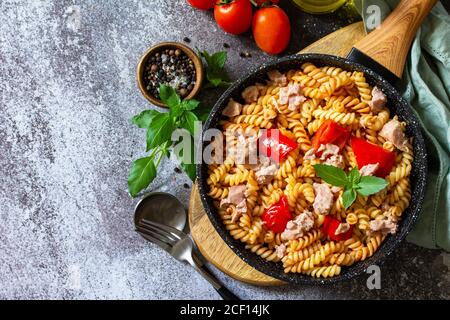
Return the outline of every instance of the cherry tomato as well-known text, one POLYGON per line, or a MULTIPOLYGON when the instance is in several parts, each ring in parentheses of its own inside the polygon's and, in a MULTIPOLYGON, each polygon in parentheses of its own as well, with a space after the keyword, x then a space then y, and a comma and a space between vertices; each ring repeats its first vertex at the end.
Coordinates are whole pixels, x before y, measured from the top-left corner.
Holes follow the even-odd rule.
POLYGON ((214 10, 214 16, 217 23, 224 31, 228 33, 237 35, 242 33, 246 31, 250 28, 252 20, 252 8, 250 0, 220 0, 216 2, 214 10))
POLYGON ((280 8, 276 6, 262 8, 256 11, 253 18, 252 27, 254 39, 259 48, 267 53, 274 55, 278 54, 285 50, 289 43, 291 32, 291 28, 289 19, 286 13, 280 8))
POLYGON ((191 6, 198 9, 205 10, 212 9, 214 6, 215 0, 187 0, 191 6))
POLYGON ((265 226, 270 230, 277 233, 280 233, 284 231, 288 222, 292 219, 292 216, 288 209, 287 199, 282 195, 279 202, 271 206, 266 210, 262 216, 262 220, 265 222, 265 226))

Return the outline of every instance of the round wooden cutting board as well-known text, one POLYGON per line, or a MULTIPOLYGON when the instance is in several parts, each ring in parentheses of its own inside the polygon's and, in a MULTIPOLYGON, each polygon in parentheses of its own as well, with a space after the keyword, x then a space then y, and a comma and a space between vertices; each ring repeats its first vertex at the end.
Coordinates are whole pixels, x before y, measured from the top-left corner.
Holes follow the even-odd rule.
MULTIPOLYGON (((226 244, 215 230, 203 208, 197 184, 195 183, 192 188, 189 206, 189 221, 191 233, 193 238, 204 257, 216 267, 223 272, 237 280, 256 285, 268 286, 285 284, 283 282, 258 271, 239 258, 226 244)), ((336 55, 345 57, 355 43, 365 36, 363 23, 359 22, 341 29, 319 40, 308 47, 301 51, 301 53, 320 53, 336 55)))

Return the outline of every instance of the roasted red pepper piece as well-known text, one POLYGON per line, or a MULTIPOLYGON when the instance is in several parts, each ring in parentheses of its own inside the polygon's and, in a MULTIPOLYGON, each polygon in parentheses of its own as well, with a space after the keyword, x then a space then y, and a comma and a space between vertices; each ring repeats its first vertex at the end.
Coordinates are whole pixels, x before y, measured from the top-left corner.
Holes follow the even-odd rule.
POLYGON ((353 230, 353 226, 350 226, 350 228, 347 232, 336 235, 335 233, 341 222, 335 218, 329 215, 326 215, 324 221, 322 228, 322 232, 327 235, 328 235, 331 240, 336 241, 344 241, 350 238, 351 238, 353 230))
POLYGON ((292 220, 292 216, 289 211, 287 202, 286 197, 282 196, 279 202, 271 206, 264 212, 261 219, 265 222, 265 226, 270 230, 276 233, 279 233, 284 231, 288 222, 292 220))
POLYGON ((312 139, 312 146, 315 152, 319 149, 320 145, 325 144, 335 144, 341 149, 343 148, 346 142, 350 136, 350 132, 345 128, 341 126, 332 120, 326 120, 319 128, 312 139))
POLYGON ((276 161, 281 161, 293 150, 297 148, 298 144, 294 141, 285 136, 277 129, 266 129, 260 138, 259 143, 260 152, 271 158, 276 161))
POLYGON ((375 145, 361 138, 351 137, 351 145, 357 161, 358 167, 360 169, 364 166, 370 164, 374 164, 378 163, 379 167, 375 173, 376 176, 383 178, 387 176, 390 172, 392 168, 395 163, 396 158, 396 154, 387 150, 380 146, 375 145))

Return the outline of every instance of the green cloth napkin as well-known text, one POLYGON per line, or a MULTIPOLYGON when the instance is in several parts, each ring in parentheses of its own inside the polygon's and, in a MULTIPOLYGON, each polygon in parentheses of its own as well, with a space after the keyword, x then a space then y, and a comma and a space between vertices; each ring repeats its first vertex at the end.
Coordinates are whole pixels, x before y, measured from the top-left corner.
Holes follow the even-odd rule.
MULTIPOLYGON (((423 126, 429 157, 429 177, 423 210, 412 232, 408 235, 407 240, 415 244, 428 248, 440 248, 450 252, 450 99, 450 17, 440 1, 433 9, 419 30, 412 46, 407 63, 401 86, 404 98, 410 103, 423 126)), ((397 4, 399 0, 354 0, 355 6, 363 17, 364 22, 369 24, 374 19, 367 13, 374 12, 370 5, 378 5, 383 20, 397 4)))

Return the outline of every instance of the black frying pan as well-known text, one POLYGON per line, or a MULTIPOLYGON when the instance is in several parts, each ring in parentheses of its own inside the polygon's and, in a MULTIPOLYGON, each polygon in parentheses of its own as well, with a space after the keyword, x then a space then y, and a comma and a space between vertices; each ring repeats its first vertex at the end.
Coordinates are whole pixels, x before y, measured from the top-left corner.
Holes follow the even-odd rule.
MULTIPOLYGON (((299 69, 303 63, 310 62, 317 66, 333 66, 352 71, 362 71, 370 85, 380 87, 388 97, 388 105, 392 114, 397 114, 401 121, 406 121, 407 125, 406 135, 413 138, 414 163, 410 177, 411 181, 412 199, 409 208, 404 212, 397 234, 389 236, 374 255, 368 259, 343 269, 340 276, 327 279, 317 279, 301 274, 285 274, 281 263, 269 262, 246 249, 243 243, 233 238, 226 229, 213 204, 213 200, 208 195, 207 174, 207 163, 197 165, 197 175, 202 202, 209 217, 216 230, 227 244, 237 255, 254 268, 273 277, 287 282, 299 284, 328 284, 350 279, 364 272, 371 265, 380 265, 393 251, 406 236, 415 222, 421 210, 426 186, 427 164, 427 154, 419 122, 408 103, 401 96, 395 87, 396 82, 402 74, 404 66, 411 43, 420 24, 437 1, 433 0, 402 0, 396 9, 383 23, 380 28, 374 31, 355 45, 347 59, 329 55, 319 54, 299 54, 282 58, 272 63, 264 65, 249 73, 237 81, 219 98, 205 124, 204 129, 217 128, 223 110, 231 97, 237 101, 241 100, 241 92, 247 87, 266 80, 268 71, 275 69, 285 72, 291 69, 299 69)), ((205 141, 203 147, 210 143, 205 141)))

